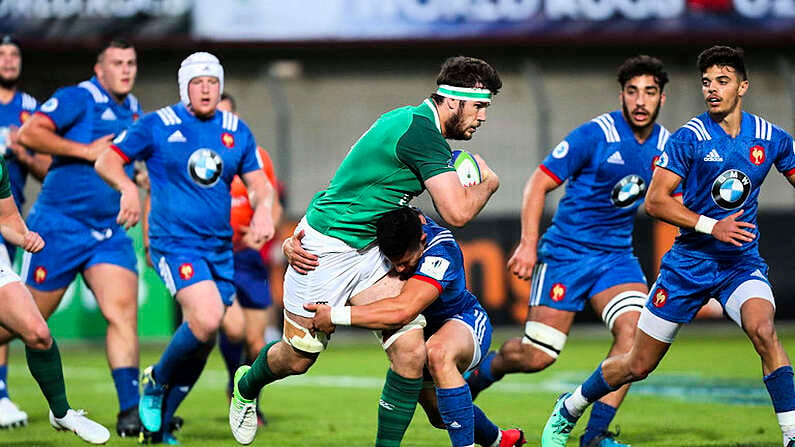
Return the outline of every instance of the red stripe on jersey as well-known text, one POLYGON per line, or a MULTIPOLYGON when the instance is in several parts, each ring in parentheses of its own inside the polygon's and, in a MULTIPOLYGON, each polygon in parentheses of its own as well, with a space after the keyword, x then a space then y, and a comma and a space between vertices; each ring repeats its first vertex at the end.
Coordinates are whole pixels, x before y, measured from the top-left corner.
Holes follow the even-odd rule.
POLYGON ((125 164, 130 163, 132 160, 119 148, 115 145, 111 144, 110 147, 113 150, 124 160, 125 164))
MULTIPOLYGON (((683 196, 683 193, 681 192, 677 192, 672 194, 671 193, 671 197, 679 197, 683 196)), ((794 172, 795 170, 795 169, 793 170, 794 172)))
POLYGON ((34 112, 34 116, 40 116, 44 118, 50 122, 53 128, 57 130, 57 126, 52 118, 48 115, 43 112, 39 111, 34 112))
POLYGON ((787 177, 789 177, 795 174, 795 168, 794 168, 785 172, 784 175, 787 177))
POLYGON ((559 185, 563 183, 563 181, 544 165, 542 163, 540 166, 539 164, 539 169, 545 173, 553 179, 559 185))
POLYGON ((441 294, 443 290, 443 289, 440 283, 434 279, 426 276, 420 275, 415 275, 411 278, 413 279, 417 279, 432 285, 437 288, 438 292, 441 294))

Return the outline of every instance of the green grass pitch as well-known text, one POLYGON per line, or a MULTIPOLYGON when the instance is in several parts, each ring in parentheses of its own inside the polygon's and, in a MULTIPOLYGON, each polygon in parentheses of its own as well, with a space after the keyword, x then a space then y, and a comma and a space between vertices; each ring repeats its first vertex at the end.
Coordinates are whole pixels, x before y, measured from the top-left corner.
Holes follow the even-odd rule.
MULTIPOLYGON (((781 445, 780 433, 762 381, 758 358, 740 330, 731 326, 700 323, 684 329, 660 367, 645 383, 635 385, 614 421, 622 427, 622 440, 637 446, 721 446, 776 447, 781 445)), ((265 389, 262 406, 270 425, 260 430, 254 446, 369 446, 374 438, 377 403, 387 360, 372 336, 363 331, 350 331, 336 338, 307 376, 274 384, 265 389)), ((603 328, 576 326, 560 360, 548 370, 535 375, 512 375, 482 394, 476 402, 499 426, 524 428, 530 445, 539 445, 540 431, 558 393, 571 389, 588 375, 607 350, 609 341, 603 328)), ((226 373, 218 354, 214 353, 200 381, 177 413, 186 419, 186 426, 176 435, 184 446, 236 446, 227 425, 226 373)), ((117 403, 102 345, 61 343, 69 400, 74 408, 86 408, 90 415, 114 431, 117 403)), ((47 424, 47 407, 24 363, 24 354, 18 341, 13 345, 9 380, 12 398, 29 414, 30 422, 26 428, 0 431, 0 445, 17 447, 83 445, 73 434, 56 432, 47 424)), ((419 407, 403 444, 407 446, 449 446, 446 432, 431 428, 419 407)), ((162 344, 142 348, 142 366, 154 362, 162 349, 162 344)), ((784 346, 795 350, 795 327, 779 328, 784 346)), ((118 438, 115 433, 108 444, 135 446, 135 440, 118 438)), ((587 414, 573 433, 570 445, 575 446, 587 419, 587 414)), ((499 331, 495 337, 495 344, 519 331, 499 331)))

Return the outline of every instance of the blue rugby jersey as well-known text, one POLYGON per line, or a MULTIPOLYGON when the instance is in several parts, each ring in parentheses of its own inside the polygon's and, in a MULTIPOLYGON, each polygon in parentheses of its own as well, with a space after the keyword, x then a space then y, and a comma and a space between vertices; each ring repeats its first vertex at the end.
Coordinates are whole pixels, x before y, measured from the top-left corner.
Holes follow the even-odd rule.
POLYGON ((637 209, 643 202, 656 163, 670 134, 664 127, 655 123, 651 135, 643 144, 639 144, 621 111, 614 111, 599 116, 573 130, 543 161, 539 168, 560 184, 568 179, 565 193, 559 204, 550 226, 541 240, 571 247, 584 247, 602 250, 618 250, 631 248, 635 214, 637 209))
POLYGON ((26 121, 35 110, 37 106, 37 101, 31 96, 26 93, 17 91, 10 102, 6 104, 0 103, 0 151, 5 159, 5 165, 10 177, 11 185, 11 189, 18 208, 21 209, 25 201, 24 192, 24 188, 28 172, 27 168, 20 164, 13 151, 8 146, 8 140, 11 126, 18 128, 26 121))
POLYGON ((421 312, 429 322, 441 322, 457 314, 464 313, 473 309, 482 309, 477 299, 466 287, 466 280, 462 252, 450 231, 440 226, 426 216, 427 222, 423 227, 423 231, 427 234, 426 246, 413 277, 434 285, 440 293, 439 297, 425 309, 421 312))
MULTIPOLYGON (((792 137, 781 129, 762 118, 746 112, 742 113, 741 130, 737 137, 731 138, 706 112, 692 119, 674 133, 668 142, 658 165, 682 177, 683 203, 691 211, 718 220, 722 219, 740 210, 745 210, 738 220, 757 224, 757 218, 759 189, 773 164, 786 176, 795 175, 795 144, 792 137)), ((759 228, 748 230, 757 236, 754 240, 739 247, 719 241, 710 235, 699 233, 692 229, 682 228, 672 250, 685 250, 689 255, 705 258, 735 258, 738 254, 752 252, 758 255, 759 228)))
MULTIPOLYGON (((67 139, 87 144, 105 135, 112 134, 118 136, 135 121, 140 113, 138 101, 132 94, 128 94, 122 104, 117 103, 95 77, 74 86, 61 88, 50 98, 40 106, 36 113, 45 116, 54 124, 57 134, 67 139)), ((53 160, 34 207, 49 207, 83 222, 93 228, 109 228, 115 225, 115 220, 119 210, 119 193, 104 182, 94 170, 93 162, 67 156, 53 156, 53 160)), ((128 169, 128 175, 132 175, 132 165, 128 169)))
POLYGON ((126 161, 141 160, 146 161, 151 183, 151 206, 149 233, 152 244, 193 244, 198 249, 231 245, 232 231, 230 223, 231 198, 230 185, 235 176, 262 169, 255 140, 247 125, 234 114, 218 110, 211 118, 204 120, 195 117, 180 102, 146 115, 129 129, 124 136, 116 141, 113 147, 126 161))

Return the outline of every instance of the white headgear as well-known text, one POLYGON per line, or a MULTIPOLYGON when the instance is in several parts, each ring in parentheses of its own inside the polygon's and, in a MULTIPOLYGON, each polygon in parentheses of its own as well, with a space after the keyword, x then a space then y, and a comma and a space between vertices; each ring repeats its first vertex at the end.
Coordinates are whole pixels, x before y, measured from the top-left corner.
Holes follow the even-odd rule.
POLYGON ((212 76, 218 78, 220 85, 220 93, 223 93, 224 81, 224 70, 217 57, 207 52, 195 52, 182 61, 181 65, 178 71, 178 76, 179 90, 181 102, 187 106, 191 106, 188 91, 188 84, 194 78, 202 76, 212 76))

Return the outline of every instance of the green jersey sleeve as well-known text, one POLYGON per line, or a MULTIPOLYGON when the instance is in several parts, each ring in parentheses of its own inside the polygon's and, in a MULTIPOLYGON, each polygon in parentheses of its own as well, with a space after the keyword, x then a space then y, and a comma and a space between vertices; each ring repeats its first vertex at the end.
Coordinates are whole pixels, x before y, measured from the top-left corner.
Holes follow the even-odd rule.
POLYGON ((0 169, 2 172, 0 175, 0 199, 4 199, 12 196, 11 190, 10 177, 8 171, 6 167, 6 163, 4 157, 0 157, 0 169))
POLYGON ((401 162, 408 166, 420 180, 424 182, 428 179, 444 172, 455 171, 451 164, 451 149, 439 131, 428 118, 420 115, 415 115, 408 129, 399 140, 396 147, 396 153, 401 162))

